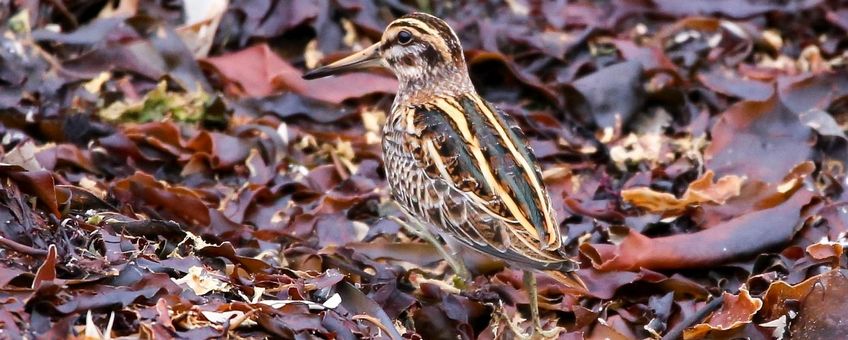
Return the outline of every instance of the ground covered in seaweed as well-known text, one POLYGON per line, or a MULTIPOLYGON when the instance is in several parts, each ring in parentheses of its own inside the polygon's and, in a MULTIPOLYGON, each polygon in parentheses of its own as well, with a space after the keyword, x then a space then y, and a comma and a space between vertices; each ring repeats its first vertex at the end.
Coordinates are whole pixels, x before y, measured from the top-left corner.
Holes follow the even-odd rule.
POLYGON ((16 0, 0 2, 0 301, 2 338, 248 338, 349 339, 360 338, 487 339, 512 336, 506 324, 528 310, 520 273, 491 258, 466 255, 474 281, 459 283, 431 246, 404 231, 390 216, 402 216, 389 200, 380 158, 379 134, 397 84, 390 74, 378 70, 307 82, 299 78, 304 71, 375 42, 388 22, 409 11, 422 10, 447 19, 461 37, 474 82, 482 95, 519 120, 538 157, 571 254, 582 262, 579 274, 589 286, 589 295, 577 296, 547 277, 538 277, 546 327, 563 326, 562 339, 703 338, 837 338, 848 331, 845 237, 848 227, 846 164, 848 157, 848 7, 842 1, 684 1, 662 0, 454 2, 382 0, 52 1, 16 0))

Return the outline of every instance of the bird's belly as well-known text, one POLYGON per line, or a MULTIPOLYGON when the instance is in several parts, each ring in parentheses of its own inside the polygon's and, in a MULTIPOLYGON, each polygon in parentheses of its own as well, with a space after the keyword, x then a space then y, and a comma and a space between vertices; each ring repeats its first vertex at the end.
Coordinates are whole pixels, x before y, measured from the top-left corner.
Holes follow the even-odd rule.
POLYGON ((386 170, 387 181, 391 192, 392 197, 405 211, 421 221, 426 221, 424 207, 424 201, 427 195, 426 188, 429 180, 424 176, 423 170, 417 168, 414 160, 405 156, 391 153, 387 154, 384 151, 384 163, 386 170))

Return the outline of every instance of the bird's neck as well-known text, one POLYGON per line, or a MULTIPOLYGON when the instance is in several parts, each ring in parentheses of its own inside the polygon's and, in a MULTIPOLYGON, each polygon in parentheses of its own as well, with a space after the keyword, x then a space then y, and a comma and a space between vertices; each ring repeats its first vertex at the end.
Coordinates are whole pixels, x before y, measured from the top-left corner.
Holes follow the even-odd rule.
POLYGON ((435 97, 454 96, 470 93, 475 93, 474 87, 470 79, 465 65, 452 65, 444 67, 431 69, 423 71, 411 72, 402 68, 394 70, 399 80, 399 87, 395 101, 395 106, 402 105, 414 105, 421 104, 430 100, 435 97))

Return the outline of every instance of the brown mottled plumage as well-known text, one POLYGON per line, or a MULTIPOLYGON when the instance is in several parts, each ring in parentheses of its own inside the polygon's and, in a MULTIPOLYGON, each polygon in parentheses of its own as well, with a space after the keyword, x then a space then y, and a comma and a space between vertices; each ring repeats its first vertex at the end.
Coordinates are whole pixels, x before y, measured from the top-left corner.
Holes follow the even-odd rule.
MULTIPOLYGON (((399 79, 400 87, 384 127, 382 144, 384 165, 393 197, 406 212, 449 242, 453 240, 477 250, 502 259, 525 270, 557 271, 555 277, 577 289, 582 289, 582 283, 576 276, 562 275, 576 269, 575 264, 561 253, 562 238, 538 164, 522 131, 505 115, 479 96, 470 80, 459 40, 451 28, 443 21, 427 14, 413 13, 393 21, 386 29, 380 42, 364 50, 307 74, 305 78, 315 78, 347 70, 371 66, 383 66, 392 70, 399 79)), ((525 274, 525 280, 532 297, 531 304, 536 328, 540 331, 535 300, 535 280, 532 274, 525 274)))

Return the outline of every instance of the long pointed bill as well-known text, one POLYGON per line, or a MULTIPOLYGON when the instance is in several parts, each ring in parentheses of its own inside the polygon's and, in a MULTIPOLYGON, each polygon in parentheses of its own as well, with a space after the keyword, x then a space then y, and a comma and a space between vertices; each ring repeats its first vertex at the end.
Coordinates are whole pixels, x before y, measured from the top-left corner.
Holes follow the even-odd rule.
POLYGON ((349 71, 362 69, 371 67, 382 66, 379 50, 381 43, 377 43, 358 52, 322 67, 317 68, 303 75, 303 79, 314 79, 349 71))

